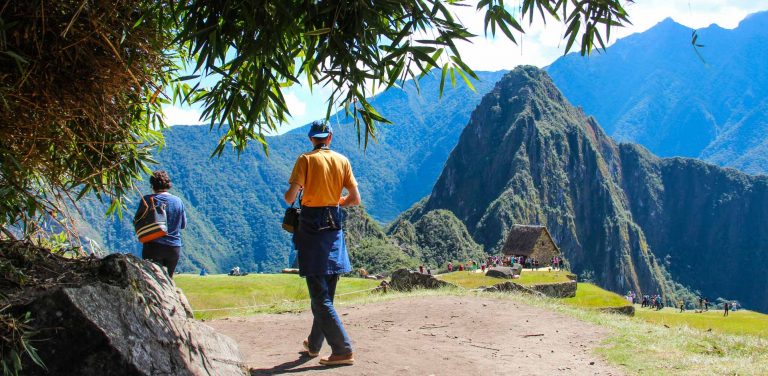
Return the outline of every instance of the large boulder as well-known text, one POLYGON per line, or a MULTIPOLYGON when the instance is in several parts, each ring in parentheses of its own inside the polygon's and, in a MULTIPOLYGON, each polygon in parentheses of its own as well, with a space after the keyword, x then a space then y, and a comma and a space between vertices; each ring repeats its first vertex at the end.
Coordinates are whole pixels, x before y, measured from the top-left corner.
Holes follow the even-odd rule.
POLYGON ((455 285, 449 283, 438 279, 431 275, 420 273, 406 269, 399 269, 392 273, 391 278, 390 285, 393 289, 401 291, 409 291, 415 289, 435 289, 443 287, 455 287, 455 285))
POLYGON ((44 370, 30 362, 24 366, 24 375, 35 375, 245 375, 245 369, 242 357, 237 345, 233 340, 216 332, 210 327, 193 319, 191 309, 184 296, 160 267, 130 255, 114 254, 99 260, 90 261, 93 265, 81 283, 70 285, 59 285, 40 292, 23 304, 14 306, 11 311, 18 313, 30 311, 36 333, 34 344, 48 371, 44 370))
POLYGON ((493 267, 489 268, 485 275, 489 277, 501 278, 506 279, 511 279, 515 276, 519 276, 522 270, 522 266, 519 264, 515 264, 511 267, 507 267, 503 266, 493 267))

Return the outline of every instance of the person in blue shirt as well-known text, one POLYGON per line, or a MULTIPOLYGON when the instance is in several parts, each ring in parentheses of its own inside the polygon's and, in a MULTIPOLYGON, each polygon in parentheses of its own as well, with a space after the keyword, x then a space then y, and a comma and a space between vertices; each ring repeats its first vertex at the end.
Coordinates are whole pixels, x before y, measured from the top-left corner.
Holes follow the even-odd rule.
POLYGON ((154 193, 143 197, 137 210, 137 214, 144 211, 146 207, 146 203, 150 202, 150 198, 154 199, 155 205, 165 205, 167 220, 167 235, 143 244, 142 255, 143 259, 152 261, 166 268, 170 277, 172 277, 179 259, 182 245, 181 232, 186 226, 186 216, 183 203, 180 198, 167 192, 172 188, 172 183, 166 171, 160 170, 153 172, 149 180, 154 193))

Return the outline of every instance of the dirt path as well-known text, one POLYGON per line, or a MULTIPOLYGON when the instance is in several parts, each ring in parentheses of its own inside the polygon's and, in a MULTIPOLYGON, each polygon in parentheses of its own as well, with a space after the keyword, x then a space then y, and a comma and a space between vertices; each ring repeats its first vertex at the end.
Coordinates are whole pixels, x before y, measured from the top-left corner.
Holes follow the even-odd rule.
MULTIPOLYGON (((618 375, 623 373, 593 354, 591 350, 598 346, 605 333, 601 328, 560 314, 515 302, 481 298, 447 296, 411 298, 365 305, 337 307, 353 342, 356 361, 354 366, 327 368, 318 364, 318 358, 312 359, 300 354, 301 342, 307 335, 311 321, 311 313, 254 316, 211 321, 207 323, 237 341, 254 375, 288 374, 379 375, 458 375, 462 374, 491 375, 618 375)), ((327 355, 330 351, 326 344, 320 354, 327 355)))

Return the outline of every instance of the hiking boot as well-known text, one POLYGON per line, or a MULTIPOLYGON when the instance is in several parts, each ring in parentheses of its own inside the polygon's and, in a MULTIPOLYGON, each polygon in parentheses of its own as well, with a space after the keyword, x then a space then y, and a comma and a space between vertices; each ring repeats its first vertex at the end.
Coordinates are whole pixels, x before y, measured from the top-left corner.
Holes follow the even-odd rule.
POLYGON ((311 358, 317 357, 319 354, 319 352, 312 352, 309 347, 309 343, 308 340, 304 340, 303 343, 303 347, 307 355, 311 358))
POLYGON ((344 355, 332 355, 328 357, 321 358, 319 362, 320 364, 328 366, 343 365, 350 365, 354 364, 353 353, 349 353, 344 355))

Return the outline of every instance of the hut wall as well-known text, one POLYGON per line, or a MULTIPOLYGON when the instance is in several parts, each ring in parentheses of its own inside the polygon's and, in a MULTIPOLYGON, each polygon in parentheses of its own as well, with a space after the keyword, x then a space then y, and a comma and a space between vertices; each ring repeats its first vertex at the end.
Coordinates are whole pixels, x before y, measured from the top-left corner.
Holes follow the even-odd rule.
POLYGON ((531 255, 534 259, 538 260, 540 265, 550 265, 552 257, 559 255, 559 253, 556 247, 543 230, 541 234, 535 244, 534 249, 531 255))

